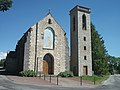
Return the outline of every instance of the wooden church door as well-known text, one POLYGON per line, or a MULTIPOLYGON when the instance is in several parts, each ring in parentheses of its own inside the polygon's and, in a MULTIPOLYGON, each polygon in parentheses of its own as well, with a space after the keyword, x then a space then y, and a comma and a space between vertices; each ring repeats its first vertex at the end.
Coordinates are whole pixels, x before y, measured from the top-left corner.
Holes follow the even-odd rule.
POLYGON ((48 62, 44 60, 43 61, 43 72, 44 74, 48 74, 48 62))
POLYGON ((87 75, 88 73, 87 66, 83 66, 83 75, 87 75))

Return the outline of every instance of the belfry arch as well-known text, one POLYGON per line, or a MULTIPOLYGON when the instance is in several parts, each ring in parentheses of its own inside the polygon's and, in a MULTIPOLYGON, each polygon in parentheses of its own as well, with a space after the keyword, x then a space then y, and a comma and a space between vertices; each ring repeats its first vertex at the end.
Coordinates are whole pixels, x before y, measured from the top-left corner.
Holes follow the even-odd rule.
POLYGON ((82 29, 86 30, 86 15, 84 13, 82 16, 82 29))

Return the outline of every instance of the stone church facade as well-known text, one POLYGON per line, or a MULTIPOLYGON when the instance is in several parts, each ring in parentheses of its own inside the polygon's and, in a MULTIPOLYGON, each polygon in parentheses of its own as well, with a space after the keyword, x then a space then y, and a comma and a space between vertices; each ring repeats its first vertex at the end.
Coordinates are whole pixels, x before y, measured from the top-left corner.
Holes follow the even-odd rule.
POLYGON ((66 64, 68 60, 69 62, 68 49, 68 44, 65 31, 61 28, 61 27, 55 20, 50 13, 46 16, 46 17, 41 20, 30 28, 30 31, 27 32, 26 43, 25 41, 24 50, 24 63, 23 70, 29 70, 27 69, 43 72, 47 74, 53 74, 57 75, 59 72, 63 72, 63 71, 67 70, 67 66, 66 64))
POLYGON ((12 72, 11 71, 13 70, 10 70, 10 65, 15 65, 14 69, 15 68, 16 68, 14 72, 19 73, 20 71, 27 70, 33 70, 37 72, 48 74, 58 75, 61 72, 67 71, 71 71, 76 75, 80 76, 85 75, 92 75, 92 67, 91 48, 91 42, 90 23, 90 12, 85 10, 91 10, 85 7, 77 6, 71 10, 70 13, 71 25, 70 23, 71 29, 71 57, 69 54, 68 39, 67 41, 66 33, 62 28, 52 16, 50 12, 41 20, 27 30, 27 31, 17 43, 15 51, 12 51, 12 54, 8 53, 6 60, 6 71, 12 72), (86 52, 81 48, 85 45, 87 49, 86 52), (86 37, 87 39, 85 43, 82 40, 83 37, 86 37), (84 27, 85 28, 87 29, 83 31, 81 28, 83 27, 83 22, 84 24, 85 22, 84 27), (84 13, 85 17, 85 20, 81 20, 83 19, 81 18, 84 13), (87 60, 83 60, 82 57, 85 56, 86 56, 87 60), (13 63, 12 61, 10 64, 9 59, 12 59, 13 58, 13 63), (9 56, 14 55, 15 57, 11 57, 9 56), (74 25, 75 23, 75 27, 74 25))

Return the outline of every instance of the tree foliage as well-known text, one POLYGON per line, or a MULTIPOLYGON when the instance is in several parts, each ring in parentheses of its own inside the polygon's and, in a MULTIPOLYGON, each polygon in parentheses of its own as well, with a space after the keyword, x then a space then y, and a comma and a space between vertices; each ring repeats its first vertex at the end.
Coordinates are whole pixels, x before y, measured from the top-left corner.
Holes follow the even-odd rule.
POLYGON ((116 57, 112 56, 109 55, 108 57, 109 67, 109 72, 112 74, 116 74, 114 73, 119 74, 120 74, 120 57, 116 57))
POLYGON ((92 40, 91 39, 92 43, 92 62, 94 74, 99 75, 104 75, 108 74, 109 69, 108 64, 107 51, 104 44, 104 41, 100 34, 96 31, 95 27, 91 22, 91 30, 92 34, 91 32, 92 40))
POLYGON ((116 57, 108 55, 106 48, 104 44, 104 41, 100 34, 96 31, 95 27, 91 22, 91 33, 92 39, 91 37, 92 41, 91 39, 92 43, 92 60, 93 70, 95 75, 105 75, 109 73, 112 74, 116 74, 114 73, 120 74, 120 57, 116 57))
POLYGON ((4 68, 4 63, 6 59, 1 59, 0 62, 0 66, 3 66, 4 68))
POLYGON ((13 0, 0 0, 0 11, 4 11, 2 12, 9 10, 11 7, 13 2, 11 1, 13 0))

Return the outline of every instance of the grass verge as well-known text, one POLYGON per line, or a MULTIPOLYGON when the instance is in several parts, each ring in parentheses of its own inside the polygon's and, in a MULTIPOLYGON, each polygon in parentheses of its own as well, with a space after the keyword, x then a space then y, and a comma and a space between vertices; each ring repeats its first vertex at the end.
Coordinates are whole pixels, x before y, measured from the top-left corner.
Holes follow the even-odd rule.
POLYGON ((82 76, 83 81, 84 80, 87 80, 93 82, 94 82, 95 79, 95 84, 100 84, 104 81, 108 79, 110 75, 99 76, 93 75, 95 76, 82 76))

